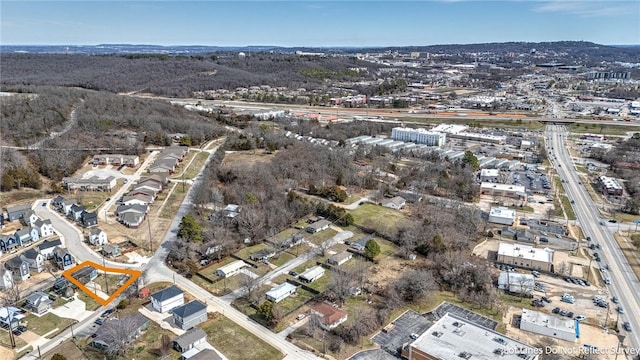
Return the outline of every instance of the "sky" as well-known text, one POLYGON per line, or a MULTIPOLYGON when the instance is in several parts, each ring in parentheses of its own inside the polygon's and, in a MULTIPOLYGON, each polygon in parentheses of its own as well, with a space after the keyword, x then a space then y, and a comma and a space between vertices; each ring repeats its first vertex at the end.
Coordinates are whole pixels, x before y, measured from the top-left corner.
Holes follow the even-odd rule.
POLYGON ((640 1, 588 1, 566 0, 541 1, 513 0, 491 1, 467 0, 379 1, 372 0, 350 1, 169 1, 152 0, 140 1, 56 1, 0 0, 0 45, 68 45, 129 44, 238 46, 261 45, 323 47, 336 46, 398 46, 523 41, 530 42, 572 40, 583 40, 607 45, 618 44, 640 44, 640 1))

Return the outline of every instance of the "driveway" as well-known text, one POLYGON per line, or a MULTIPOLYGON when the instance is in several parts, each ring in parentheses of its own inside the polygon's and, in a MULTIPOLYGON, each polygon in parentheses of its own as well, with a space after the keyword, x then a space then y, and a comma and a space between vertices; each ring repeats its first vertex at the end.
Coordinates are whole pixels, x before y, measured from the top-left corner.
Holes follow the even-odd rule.
POLYGON ((78 299, 76 294, 74 296, 74 300, 56 308, 49 310, 55 315, 61 317, 73 319, 81 321, 90 316, 95 312, 86 310, 86 305, 83 301, 78 299))

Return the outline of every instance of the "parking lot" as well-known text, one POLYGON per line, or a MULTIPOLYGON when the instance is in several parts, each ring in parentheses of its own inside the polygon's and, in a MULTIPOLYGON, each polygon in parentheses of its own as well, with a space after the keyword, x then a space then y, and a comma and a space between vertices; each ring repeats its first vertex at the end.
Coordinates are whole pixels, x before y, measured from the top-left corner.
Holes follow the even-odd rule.
POLYGON ((436 316, 438 319, 447 313, 451 313, 469 321, 490 329, 495 330, 498 324, 497 322, 491 319, 478 314, 474 312, 460 307, 447 302, 444 302, 429 315, 436 316))
POLYGON ((416 334, 420 335, 426 331, 433 323, 423 316, 413 310, 409 310, 394 321, 395 327, 391 330, 387 332, 380 332, 372 339, 375 343, 379 344, 381 348, 391 354, 397 355, 403 344, 412 341, 411 334, 416 334))

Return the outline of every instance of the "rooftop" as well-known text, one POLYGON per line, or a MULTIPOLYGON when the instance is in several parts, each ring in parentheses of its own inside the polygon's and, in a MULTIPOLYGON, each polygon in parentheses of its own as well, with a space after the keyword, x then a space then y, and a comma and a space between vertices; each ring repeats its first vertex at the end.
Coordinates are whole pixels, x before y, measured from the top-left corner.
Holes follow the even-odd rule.
POLYGON ((510 218, 514 219, 516 215, 516 211, 513 209, 511 209, 503 207, 495 207, 490 209, 490 216, 499 217, 510 218))
POLYGON ((498 255, 508 256, 543 262, 552 262, 553 254, 553 250, 546 248, 542 249, 520 244, 504 243, 502 242, 499 244, 498 255))
POLYGON ((329 325, 334 323, 338 321, 348 314, 346 312, 331 305, 325 302, 323 302, 312 306, 311 310, 321 315, 323 323, 329 325))
POLYGON ((490 329, 475 324, 455 315, 447 313, 410 345, 413 348, 429 354, 439 359, 448 360, 473 359, 491 359, 500 358, 504 360, 531 360, 537 357, 537 349, 503 335, 490 329))
POLYGON ((151 295, 151 297, 157 300, 158 301, 162 301, 170 299, 178 295, 182 295, 183 291, 173 284, 171 287, 161 290, 151 295))
POLYGON ((296 289, 298 289, 294 285, 287 282, 285 282, 272 288, 265 294, 268 296, 277 299, 287 294, 296 289))
POLYGON ((481 189, 486 189, 490 188, 498 190, 505 191, 509 190, 517 192, 525 193, 525 187, 520 185, 503 184, 499 184, 486 182, 482 182, 481 185, 481 189))
POLYGON ((201 301, 194 300, 175 309, 172 312, 176 315, 182 318, 185 318, 206 309, 206 305, 200 302, 201 301))
POLYGON ((521 320, 521 323, 527 323, 560 331, 566 332, 570 332, 574 333, 576 329, 576 320, 566 318, 526 309, 523 309, 521 320))

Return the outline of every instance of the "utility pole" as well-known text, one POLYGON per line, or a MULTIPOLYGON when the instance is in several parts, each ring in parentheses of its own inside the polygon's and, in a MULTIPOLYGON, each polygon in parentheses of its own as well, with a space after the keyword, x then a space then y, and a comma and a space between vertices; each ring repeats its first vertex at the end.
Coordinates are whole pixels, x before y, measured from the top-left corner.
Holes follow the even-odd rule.
MULTIPOLYGON (((108 283, 108 276, 106 270, 104 272, 105 279, 105 283, 107 292, 108 295, 110 293, 108 283)), ((105 260, 104 247, 103 245, 102 257, 103 263, 103 267, 107 268, 106 267, 105 260)))
MULTIPOLYGON (((151 226, 150 221, 151 223, 151 219, 148 215, 147 219, 149 236, 149 251, 151 255, 153 253, 152 246, 152 237, 151 226)), ((183 184, 184 186, 184 183, 183 184)))

